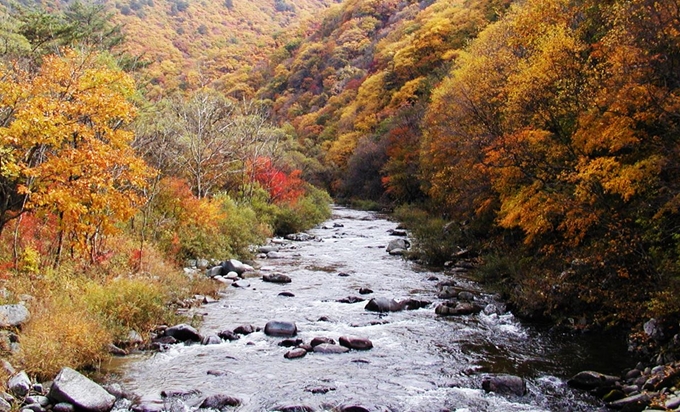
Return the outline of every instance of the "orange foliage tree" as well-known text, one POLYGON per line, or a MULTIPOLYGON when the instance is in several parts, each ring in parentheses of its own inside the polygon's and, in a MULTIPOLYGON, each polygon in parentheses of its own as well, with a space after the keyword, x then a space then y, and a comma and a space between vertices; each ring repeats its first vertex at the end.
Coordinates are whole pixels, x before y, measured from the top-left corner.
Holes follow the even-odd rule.
MULTIPOLYGON (((612 314, 622 294, 631 299, 643 299, 657 273, 678 273, 676 240, 678 184, 674 157, 678 152, 676 116, 678 107, 678 82, 671 73, 680 61, 680 47, 676 39, 680 26, 675 9, 664 2, 637 1, 604 5, 589 1, 575 3, 563 0, 531 1, 516 6, 503 20, 489 26, 459 59, 457 66, 434 94, 426 122, 426 138, 422 147, 423 169, 430 184, 427 191, 446 206, 453 217, 479 219, 492 213, 496 218, 492 227, 520 231, 527 254, 538 251, 565 258, 552 261, 562 284, 547 311, 563 306, 608 307, 612 314), (573 271, 560 272, 577 256, 590 267, 588 281, 583 276, 569 287, 573 271)), ((544 272, 541 277, 546 291, 554 279, 544 272)))
POLYGON ((275 167, 271 159, 266 157, 260 157, 253 162, 249 167, 253 169, 252 173, 256 182, 266 189, 270 196, 270 201, 274 203, 295 203, 301 196, 305 194, 305 183, 301 178, 301 171, 297 169, 287 173, 275 167))
POLYGON ((60 56, 47 56, 37 72, 31 73, 21 70, 18 65, 0 67, 1 109, 3 122, 0 128, 0 149, 3 153, 2 171, 3 201, 7 206, 2 211, 2 224, 26 210, 40 210, 58 215, 59 235, 56 257, 57 264, 64 249, 76 253, 83 253, 94 260, 105 237, 116 230, 116 224, 131 217, 144 200, 140 193, 152 172, 130 147, 133 134, 124 128, 133 118, 135 110, 129 99, 135 91, 132 79, 117 68, 106 54, 84 54, 67 50, 60 56), (6 198, 20 198, 21 202, 8 203, 6 198))

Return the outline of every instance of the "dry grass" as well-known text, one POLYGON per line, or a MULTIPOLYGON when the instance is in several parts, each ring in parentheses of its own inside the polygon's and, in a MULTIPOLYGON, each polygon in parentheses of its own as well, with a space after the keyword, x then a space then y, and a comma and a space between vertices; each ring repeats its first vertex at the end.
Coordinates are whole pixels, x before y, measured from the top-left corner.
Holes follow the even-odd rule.
POLYGON ((75 302, 66 296, 57 298, 51 298, 31 307, 33 312, 31 321, 27 324, 21 334, 21 349, 12 359, 15 366, 40 379, 52 379, 63 367, 68 366, 78 370, 97 366, 107 355, 107 345, 111 340, 111 336, 105 326, 79 302, 75 302))
POLYGON ((216 296, 220 284, 199 275, 191 278, 165 260, 161 254, 149 247, 142 255, 142 270, 136 271, 131 258, 135 243, 121 239, 109 260, 98 265, 91 266, 82 261, 66 262, 56 270, 44 268, 37 273, 10 273, 4 282, 10 296, 7 301, 17 302, 22 294, 34 297, 27 302, 32 318, 20 332, 20 351, 9 358, 13 365, 40 379, 52 379, 65 365, 80 370, 97 367, 108 355, 107 346, 124 338, 131 329, 145 336, 158 324, 180 321, 171 302, 180 301, 196 294, 216 296))

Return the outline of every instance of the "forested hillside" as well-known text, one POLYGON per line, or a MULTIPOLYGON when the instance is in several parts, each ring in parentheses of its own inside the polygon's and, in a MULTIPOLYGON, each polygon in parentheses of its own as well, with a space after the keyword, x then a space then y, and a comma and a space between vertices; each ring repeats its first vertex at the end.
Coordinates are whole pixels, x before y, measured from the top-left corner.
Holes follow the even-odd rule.
POLYGON ((531 1, 514 3, 495 1, 353 1, 331 10, 311 35, 293 40, 275 54, 263 75, 268 79, 257 95, 269 101, 279 121, 291 123, 308 155, 319 159, 323 169, 305 169, 307 178, 326 185, 337 197, 375 200, 400 207, 400 216, 415 223, 427 261, 442 263, 458 250, 471 248, 482 256, 480 274, 509 295, 520 311, 583 328, 627 324, 656 315, 673 325, 680 313, 677 301, 678 251, 678 81, 680 12, 673 1, 531 1), (432 224, 418 209, 440 222, 432 224))
MULTIPOLYGON (((180 0, 125 0, 96 2, 107 12, 107 20, 121 28, 126 40, 120 47, 136 59, 136 64, 145 66, 144 75, 139 78, 139 85, 151 99, 167 96, 180 89, 187 90, 210 85, 221 88, 236 96, 252 93, 252 87, 244 81, 253 68, 265 60, 284 40, 288 31, 297 32, 300 23, 321 12, 337 0, 266 1, 212 0, 208 1, 180 0)), ((36 3, 31 0, 16 2, 1 1, 13 14, 23 14, 39 5, 43 9, 56 12, 78 2, 57 0, 36 3), (20 12, 16 10, 22 7, 28 8, 20 12)))

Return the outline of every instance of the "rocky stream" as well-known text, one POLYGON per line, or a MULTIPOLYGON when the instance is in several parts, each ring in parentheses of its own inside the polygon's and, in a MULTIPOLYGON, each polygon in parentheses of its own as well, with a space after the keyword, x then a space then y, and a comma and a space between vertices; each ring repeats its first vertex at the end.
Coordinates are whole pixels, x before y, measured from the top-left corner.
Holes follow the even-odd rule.
POLYGON ((199 308, 204 320, 199 331, 203 344, 167 344, 159 352, 138 354, 121 358, 108 368, 123 389, 136 399, 119 407, 141 411, 175 410, 184 411, 205 408, 245 411, 588 411, 604 408, 602 401, 583 391, 569 387, 565 381, 583 368, 618 373, 626 350, 623 341, 600 338, 555 335, 519 322, 497 298, 466 278, 464 264, 445 272, 433 272, 399 256, 399 250, 388 253, 385 246, 402 244, 397 224, 373 213, 335 208, 333 218, 321 227, 288 239, 276 239, 261 250, 253 272, 219 278, 230 285, 219 300, 199 308))

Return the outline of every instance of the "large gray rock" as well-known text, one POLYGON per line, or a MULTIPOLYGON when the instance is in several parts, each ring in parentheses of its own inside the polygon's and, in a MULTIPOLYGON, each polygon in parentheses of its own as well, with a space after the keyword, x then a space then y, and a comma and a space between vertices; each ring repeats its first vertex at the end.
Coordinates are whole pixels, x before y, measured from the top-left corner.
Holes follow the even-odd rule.
POLYGON ((11 394, 18 397, 25 397, 29 392, 31 388, 32 384, 30 379, 25 371, 21 371, 10 378, 7 384, 8 389, 11 394))
POLYGON ((501 375, 484 376, 482 383, 482 387, 485 391, 508 395, 522 396, 527 392, 526 383, 523 378, 511 375, 499 374, 501 375))
POLYGON ((201 337, 197 330, 193 327, 187 324, 180 324, 167 328, 165 331, 165 335, 173 338, 179 341, 192 341, 199 342, 201 341, 201 337))
POLYGON ((316 238, 315 237, 306 233, 296 233, 294 234, 289 234, 285 236, 285 239, 293 241, 301 241, 299 242, 313 240, 316 238))
POLYGON ((483 308, 480 306, 473 303, 465 302, 446 302, 441 304, 435 308, 435 314, 443 316, 459 316, 475 314, 481 312, 483 308))
POLYGON ((296 348, 287 352, 284 356, 287 359, 294 359, 304 357, 307 353, 307 351, 303 348, 296 348))
POLYGON ((391 241, 387 246, 386 251, 391 254, 401 254, 410 247, 410 242, 405 239, 395 239, 391 241))
POLYGON ((270 321, 265 325, 264 332, 267 336, 284 337, 291 337, 297 335, 297 328, 294 322, 280 321, 270 321))
POLYGON ((314 347, 313 351, 316 353, 327 354, 339 354, 348 352, 349 348, 338 345, 328 343, 324 343, 314 347))
POLYGON ((600 388, 605 388, 614 386, 619 379, 618 377, 606 375, 595 371, 583 371, 578 373, 568 381, 568 385, 578 389, 589 390, 600 388))
POLYGON ((645 410, 647 406, 651 403, 651 395, 645 392, 644 393, 633 395, 607 404, 610 408, 617 409, 622 409, 628 412, 639 412, 645 410))
POLYGON ((0 328, 4 328, 15 327, 20 326, 27 322, 30 318, 30 313, 24 305, 20 304, 10 304, 8 305, 0 305, 0 328))
POLYGON ((241 401, 234 397, 222 394, 216 394, 208 397, 201 403, 200 408, 205 408, 221 410, 227 407, 235 407, 240 405, 241 401))
POLYGON ((369 311, 380 312, 392 312, 399 311, 403 310, 405 305, 403 303, 395 301, 394 299, 391 299, 379 297, 380 298, 374 298, 369 301, 365 307, 365 309, 369 311))
POLYGON ((368 350, 374 347, 370 339, 351 336, 341 336, 339 339, 339 344, 345 347, 356 350, 368 350))
POLYGON ((108 412, 113 406, 115 402, 115 397, 109 393, 99 385, 78 372, 70 368, 63 368, 54 380, 48 396, 54 403, 65 402, 72 404, 79 410, 95 412, 108 412))
POLYGON ((236 272, 239 276, 248 271, 252 271, 255 269, 251 266, 243 263, 235 259, 231 259, 226 261, 221 264, 222 270, 222 275, 224 276, 230 272, 236 272))
POLYGON ((255 332, 256 328, 252 325, 241 325, 237 327, 233 330, 233 334, 248 335, 255 332))
POLYGON ((284 274, 280 273, 272 273, 270 274, 264 274, 262 278, 263 281, 273 283, 290 283, 292 279, 288 276, 284 274))

